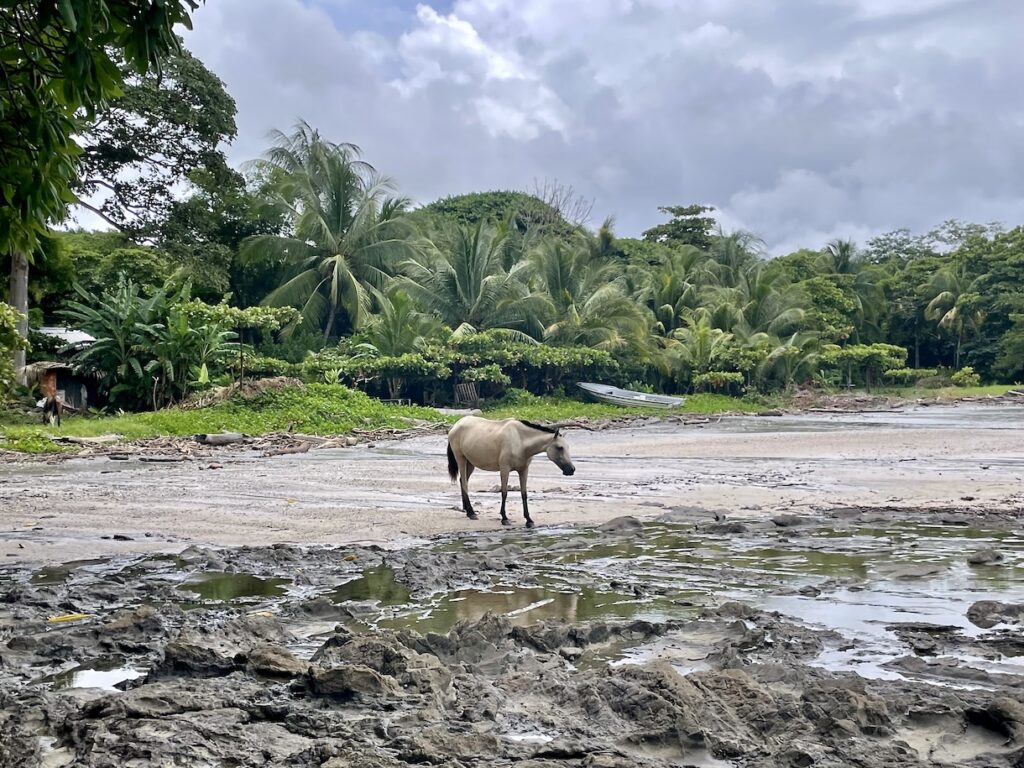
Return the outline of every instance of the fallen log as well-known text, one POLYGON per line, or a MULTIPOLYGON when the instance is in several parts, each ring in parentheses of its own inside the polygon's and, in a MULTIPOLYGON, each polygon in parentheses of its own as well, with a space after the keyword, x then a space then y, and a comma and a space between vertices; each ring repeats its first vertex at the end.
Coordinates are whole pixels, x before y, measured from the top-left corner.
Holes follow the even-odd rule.
POLYGON ((287 436, 292 439, 310 443, 312 445, 317 446, 334 440, 334 438, 296 433, 293 433, 287 436))
POLYGON ((274 449, 266 451, 263 455, 264 457, 268 457, 293 454, 299 454, 308 452, 312 444, 305 442, 296 446, 274 449))
POLYGON ((224 432, 213 434, 196 434, 194 437, 195 441, 203 445, 216 446, 222 446, 247 441, 248 437, 242 433, 232 432, 224 432))
POLYGON ((112 434, 89 437, 65 436, 50 436, 51 441, 62 444, 70 444, 90 446, 112 444, 123 440, 122 435, 112 434))

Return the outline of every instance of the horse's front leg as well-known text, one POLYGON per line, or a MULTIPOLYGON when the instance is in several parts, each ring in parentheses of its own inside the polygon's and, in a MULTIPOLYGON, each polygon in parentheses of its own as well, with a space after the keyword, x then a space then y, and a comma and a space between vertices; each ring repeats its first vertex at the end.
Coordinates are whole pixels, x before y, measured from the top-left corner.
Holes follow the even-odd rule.
POLYGON ((528 465, 518 471, 522 501, 523 511, 526 522, 526 528, 534 528, 534 523, 529 513, 527 498, 527 483, 528 465))
POLYGON ((502 469, 500 472, 501 476, 501 508, 500 512, 501 516, 501 525, 510 527, 511 523, 506 514, 506 507, 508 488, 508 482, 510 471, 506 469, 502 469))
POLYGON ((476 520, 478 517, 473 508, 468 493, 468 481, 474 468, 465 458, 459 468, 460 481, 463 509, 469 519, 476 520))

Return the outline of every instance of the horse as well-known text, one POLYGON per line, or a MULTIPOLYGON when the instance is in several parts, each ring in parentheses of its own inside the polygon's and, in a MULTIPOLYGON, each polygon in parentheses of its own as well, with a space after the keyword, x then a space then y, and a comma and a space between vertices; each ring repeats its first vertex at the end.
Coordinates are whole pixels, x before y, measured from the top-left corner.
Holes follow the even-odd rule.
POLYGON ((469 519, 478 519, 468 495, 468 481, 474 469, 501 472, 501 524, 511 526, 506 511, 509 473, 514 470, 518 473, 526 527, 531 528, 535 526, 528 509, 526 481, 530 464, 534 456, 543 453, 569 477, 576 472, 566 442, 560 432, 561 425, 545 426, 518 419, 492 420, 466 415, 449 430, 447 451, 449 476, 452 482, 460 480, 463 510, 469 519))
POLYGON ((60 428, 62 414, 64 406, 60 398, 55 395, 48 395, 43 406, 43 424, 48 422, 52 427, 55 423, 60 428))

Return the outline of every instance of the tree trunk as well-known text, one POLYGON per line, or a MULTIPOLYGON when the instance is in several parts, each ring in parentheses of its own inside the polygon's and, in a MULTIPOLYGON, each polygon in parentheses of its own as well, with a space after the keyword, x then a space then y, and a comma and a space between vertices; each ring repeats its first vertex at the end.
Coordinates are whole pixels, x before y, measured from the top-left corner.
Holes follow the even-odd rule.
POLYGON ((958 333, 955 350, 954 359, 954 371, 959 370, 960 366, 959 366, 961 347, 963 335, 963 331, 962 326, 958 333))
MULTIPOLYGON (((24 338, 28 338, 28 288, 29 266, 26 254, 16 251, 11 256, 10 293, 10 303, 17 312, 21 313, 22 317, 18 322, 18 331, 24 338)), ((20 380, 21 369, 25 368, 26 360, 26 354, 24 350, 16 350, 13 359, 16 376, 20 380)))

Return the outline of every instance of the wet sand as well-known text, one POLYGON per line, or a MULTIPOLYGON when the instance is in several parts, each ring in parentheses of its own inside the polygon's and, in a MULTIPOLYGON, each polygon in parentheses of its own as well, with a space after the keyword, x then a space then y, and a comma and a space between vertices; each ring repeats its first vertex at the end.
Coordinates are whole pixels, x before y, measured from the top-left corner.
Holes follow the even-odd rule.
POLYGON ((1013 768, 1024 765, 1024 409, 956 407, 887 414, 726 419, 698 428, 666 423, 570 435, 578 472, 568 479, 539 459, 530 484, 537 529, 499 527, 495 474, 473 478, 480 521, 466 521, 445 472, 443 436, 267 459, 225 453, 199 461, 157 465, 101 459, 0 466, 0 766, 207 765, 400 768, 409 764, 541 768, 793 768, 799 766, 886 768, 1013 768))
MULTIPOLYGON (((594 432, 571 430, 568 437, 578 473, 568 479, 541 456, 532 464, 529 486, 532 512, 539 525, 596 524, 624 514, 650 519, 674 508, 694 507, 742 519, 851 506, 878 508, 1024 509, 1024 409, 1013 406, 958 406, 920 409, 890 414, 812 414, 779 418, 735 417, 699 427, 667 424, 594 432)), ((481 519, 470 522, 460 513, 458 491, 446 478, 443 435, 344 449, 328 449, 295 456, 263 458, 227 453, 210 460, 163 464, 83 458, 55 464, 32 463, 0 466, 0 556, 5 564, 53 562, 130 552, 177 551, 190 544, 341 544, 367 541, 396 547, 444 533, 498 530, 498 474, 476 473, 470 487, 481 519)), ((510 498, 510 517, 521 523, 517 496, 510 498)))

